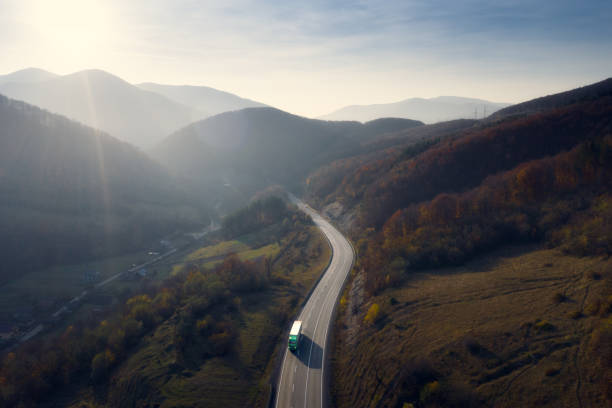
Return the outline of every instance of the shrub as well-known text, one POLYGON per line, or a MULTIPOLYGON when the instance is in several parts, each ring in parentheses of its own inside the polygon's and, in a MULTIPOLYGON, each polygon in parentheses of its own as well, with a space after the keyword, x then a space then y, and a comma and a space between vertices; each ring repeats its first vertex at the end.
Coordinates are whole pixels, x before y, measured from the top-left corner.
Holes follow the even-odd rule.
POLYGON ((576 320, 582 317, 583 317, 583 315, 582 311, 578 310, 576 310, 574 311, 569 313, 569 317, 576 320))
POLYGON ((553 331, 557 328, 554 325, 549 322, 545 320, 540 320, 536 321, 535 326, 538 331, 553 331))
POLYGON ((370 307, 364 319, 364 323, 369 325, 373 324, 378 320, 380 313, 380 307, 377 303, 373 303, 370 307))
POLYGON ((439 394, 441 390, 440 383, 437 381, 433 381, 426 384, 421 391, 419 399, 420 399, 421 403, 425 404, 432 399, 434 399, 439 394))
POLYGON ((91 367, 91 378, 94 383, 98 383, 105 379, 108 374, 109 370, 114 362, 115 358, 114 354, 109 350, 104 350, 106 351, 96 354, 92 360, 91 367))
POLYGON ((559 292, 558 292, 554 294, 552 299, 554 303, 558 304, 563 302, 567 300, 567 297, 563 294, 559 292))
POLYGON ((479 353, 479 352, 483 350, 483 347, 477 342, 475 338, 471 336, 467 336, 463 341, 464 345, 469 352, 474 355, 479 353))
POLYGON ((551 367, 546 370, 545 374, 547 377, 551 377, 557 375, 560 371, 560 369, 551 367))
POLYGON ((590 274, 590 278, 593 280, 601 280, 602 277, 601 273, 597 272, 591 272, 590 274))

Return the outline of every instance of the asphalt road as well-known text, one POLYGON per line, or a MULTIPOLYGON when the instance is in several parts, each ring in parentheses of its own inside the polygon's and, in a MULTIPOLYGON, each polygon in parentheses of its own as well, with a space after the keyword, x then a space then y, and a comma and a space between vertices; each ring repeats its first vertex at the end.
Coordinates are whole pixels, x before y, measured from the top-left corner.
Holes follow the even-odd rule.
POLYGON ((292 197, 293 201, 305 212, 310 215, 315 223, 327 237, 333 249, 333 254, 331 263, 299 315, 298 320, 303 320, 302 338, 297 351, 293 353, 288 350, 286 345, 276 397, 276 408, 314 408, 327 406, 327 397, 325 364, 327 340, 333 311, 343 285, 352 265, 354 254, 351 246, 345 237, 326 220, 304 203, 292 197))

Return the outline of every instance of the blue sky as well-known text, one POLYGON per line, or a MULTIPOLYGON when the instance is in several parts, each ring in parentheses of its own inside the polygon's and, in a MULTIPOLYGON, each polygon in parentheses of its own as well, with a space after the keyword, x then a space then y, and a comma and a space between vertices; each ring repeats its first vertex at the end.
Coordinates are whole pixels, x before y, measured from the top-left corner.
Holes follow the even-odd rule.
POLYGON ((39 67, 62 74, 89 68, 105 69, 131 82, 150 81, 164 83, 206 85, 236 93, 305 116, 321 115, 345 105, 393 102, 412 97, 432 97, 442 95, 468 96, 503 102, 516 102, 594 82, 612 76, 612 1, 475 1, 408 0, 402 1, 272 1, 114 0, 0 0, 0 74, 31 66, 39 67))

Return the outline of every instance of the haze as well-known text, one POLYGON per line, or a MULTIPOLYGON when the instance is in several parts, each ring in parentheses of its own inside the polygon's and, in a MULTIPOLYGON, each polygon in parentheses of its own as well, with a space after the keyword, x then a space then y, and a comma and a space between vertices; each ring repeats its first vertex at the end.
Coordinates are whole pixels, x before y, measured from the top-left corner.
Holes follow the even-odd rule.
POLYGON ((347 105, 397 102, 406 98, 456 95, 512 103, 590 83, 608 76, 612 68, 611 24, 612 6, 604 1, 481 2, 472 0, 460 6, 448 1, 398 1, 380 2, 342 1, 288 2, 235 0, 226 2, 164 1, 130 1, 58 0, 53 2, 29 0, 25 1, 1 1, 0 6, 0 73, 7 73, 31 66, 39 67, 59 74, 66 74, 89 68, 103 69, 134 83, 147 82, 204 85, 231 92, 298 114, 311 117, 323 115, 347 105))

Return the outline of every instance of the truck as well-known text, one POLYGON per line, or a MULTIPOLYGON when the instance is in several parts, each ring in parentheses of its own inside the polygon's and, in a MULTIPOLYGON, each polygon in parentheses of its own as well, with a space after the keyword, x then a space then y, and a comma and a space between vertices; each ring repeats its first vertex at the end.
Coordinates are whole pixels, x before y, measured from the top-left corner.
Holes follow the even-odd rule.
POLYGON ((302 321, 294 321, 294 322, 291 329, 289 334, 288 347, 290 351, 294 352, 297 350, 301 337, 302 325, 302 321))

